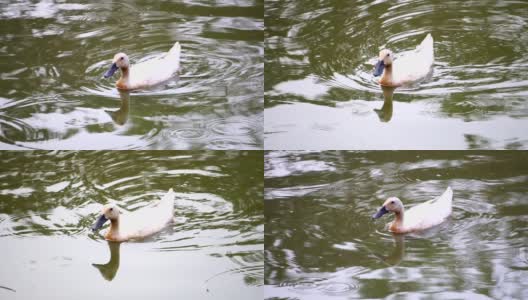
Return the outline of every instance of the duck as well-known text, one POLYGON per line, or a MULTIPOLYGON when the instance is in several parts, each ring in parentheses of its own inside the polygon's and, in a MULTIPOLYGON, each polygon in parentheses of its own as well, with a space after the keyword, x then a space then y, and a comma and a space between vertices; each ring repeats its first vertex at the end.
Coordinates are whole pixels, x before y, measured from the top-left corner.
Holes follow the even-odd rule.
POLYGON ((110 223, 110 228, 103 237, 108 241, 121 242, 142 239, 157 233, 166 227, 173 219, 173 213, 175 198, 175 194, 172 187, 161 199, 150 205, 133 212, 123 214, 116 204, 108 204, 102 207, 101 213, 92 227, 93 232, 99 230, 109 219, 110 223))
POLYGON ((393 52, 387 49, 384 49, 380 51, 373 75, 376 77, 382 75, 379 81, 379 85, 393 87, 408 86, 421 81, 427 77, 431 72, 434 61, 434 43, 433 38, 430 33, 429 33, 420 44, 413 50, 404 53, 395 59, 393 52))
POLYGON ((181 46, 177 41, 170 50, 162 56, 136 64, 131 66, 128 57, 125 53, 117 53, 113 58, 112 63, 108 71, 104 74, 104 78, 110 78, 119 68, 121 71, 121 76, 115 85, 120 90, 134 90, 152 87, 168 80, 180 69, 180 58, 181 46))
POLYGON ((442 223, 452 214, 452 206, 453 190, 449 186, 440 197, 428 201, 415 206, 406 211, 402 202, 398 197, 391 197, 386 200, 383 205, 372 217, 373 219, 377 219, 388 213, 392 212, 395 216, 395 220, 388 224, 389 231, 396 233, 407 233, 425 230, 442 223))

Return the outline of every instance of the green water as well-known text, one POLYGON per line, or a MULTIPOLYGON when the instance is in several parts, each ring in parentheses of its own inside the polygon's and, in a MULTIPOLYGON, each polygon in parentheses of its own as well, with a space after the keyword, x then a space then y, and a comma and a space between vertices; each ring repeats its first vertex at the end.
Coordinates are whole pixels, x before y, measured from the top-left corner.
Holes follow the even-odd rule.
POLYGON ((528 154, 524 152, 463 152, 419 152, 415 151, 381 152, 286 152, 274 151, 265 154, 265 299, 369 299, 374 298, 407 299, 526 299, 528 295, 528 250, 527 246, 528 208, 526 197, 528 190, 528 154), (453 212, 449 221, 420 234, 393 235, 384 227, 393 217, 388 215, 375 221, 370 218, 389 196, 400 197, 406 208, 440 196, 449 185, 454 191, 453 212))
POLYGON ((526 99, 528 88, 528 38, 525 25, 528 21, 528 1, 433 1, 429 0, 409 1, 304 1, 267 1, 265 9, 265 148, 278 150, 331 149, 385 150, 422 149, 526 149, 528 145, 528 105, 526 99), (435 62, 432 77, 422 84, 406 89, 397 89, 390 97, 384 94, 372 74, 379 51, 386 47, 396 53, 413 49, 423 40, 427 33, 431 33, 434 39, 435 62))
POLYGON ((263 1, 188 1, 168 2, 146 1, 38 1, 1 1, 0 9, 0 148, 5 149, 205 149, 261 149, 263 145, 263 1), (158 57, 170 49, 176 41, 180 42, 182 49, 180 74, 165 84, 148 90, 118 93, 113 84, 118 78, 102 79, 103 74, 109 67, 115 53, 126 52, 132 64, 140 61, 158 57))
POLYGON ((112 299, 135 298, 163 299, 170 298, 195 299, 261 299, 263 279, 263 168, 261 151, 235 152, 171 151, 42 152, 12 152, 2 151, 0 157, 2 163, 0 197, 0 299, 83 299, 108 298, 112 299), (139 242, 111 243, 104 240, 101 233, 92 233, 90 227, 95 221, 103 204, 114 202, 124 210, 134 211, 162 197, 171 187, 177 192, 174 210, 175 223, 158 234, 139 242))

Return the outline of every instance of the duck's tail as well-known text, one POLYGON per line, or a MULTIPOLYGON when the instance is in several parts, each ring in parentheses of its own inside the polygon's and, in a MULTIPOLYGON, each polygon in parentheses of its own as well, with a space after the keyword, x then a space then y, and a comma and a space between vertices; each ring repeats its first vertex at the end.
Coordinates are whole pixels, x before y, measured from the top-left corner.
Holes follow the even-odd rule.
POLYGON ((434 41, 432 36, 429 32, 427 35, 417 48, 424 59, 424 64, 428 66, 431 68, 434 62, 434 41))
POLYGON ((170 203, 166 205, 173 205, 175 200, 176 193, 174 192, 172 188, 160 199, 159 204, 164 203, 170 203))
POLYGON ((172 187, 162 198, 159 202, 160 210, 163 212, 158 216, 167 222, 167 223, 171 222, 174 216, 174 207, 176 194, 173 190, 172 187))
POLYGON ((439 203, 441 203, 441 207, 445 210, 446 215, 450 215, 452 211, 452 207, 453 191, 451 187, 449 186, 448 186, 445 192, 441 195, 440 199, 438 199, 439 203))
POLYGON ((181 46, 179 42, 176 42, 173 47, 169 50, 169 55, 175 59, 179 61, 180 57, 181 50, 181 46))
POLYGON ((174 68, 176 72, 179 68, 180 64, 180 59, 181 47, 179 42, 176 42, 173 46, 168 52, 165 57, 166 62, 171 65, 174 65, 174 68))
POLYGON ((423 47, 428 46, 432 47, 434 42, 432 35, 429 32, 427 35, 421 43, 422 48, 423 47))
POLYGON ((169 54, 174 55, 178 55, 178 56, 180 55, 181 47, 179 42, 176 42, 173 46, 169 51, 169 54))
POLYGON ((169 190, 164 197, 164 198, 168 198, 171 199, 175 198, 175 193, 173 189, 171 187, 169 190))

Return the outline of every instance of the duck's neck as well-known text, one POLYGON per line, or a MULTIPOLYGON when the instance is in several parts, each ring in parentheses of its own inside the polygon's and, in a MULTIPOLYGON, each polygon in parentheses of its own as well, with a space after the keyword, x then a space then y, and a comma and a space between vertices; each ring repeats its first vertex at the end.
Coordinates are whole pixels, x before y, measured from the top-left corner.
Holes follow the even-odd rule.
POLYGON ((118 219, 114 220, 110 220, 111 223, 110 228, 105 237, 108 240, 114 241, 118 239, 119 233, 119 224, 118 219))
POLYGON ((401 232, 403 231, 404 215, 404 210, 402 207, 401 211, 397 212, 395 212, 395 220, 391 223, 390 230, 393 232, 401 232))
POLYGON ((393 81, 392 65, 386 65, 384 69, 384 71, 381 78, 380 79, 380 84, 384 86, 394 86, 393 81))
POLYGON ((117 82, 116 81, 116 86, 120 89, 127 89, 127 88, 129 85, 129 68, 127 67, 125 68, 121 68, 121 76, 117 82))

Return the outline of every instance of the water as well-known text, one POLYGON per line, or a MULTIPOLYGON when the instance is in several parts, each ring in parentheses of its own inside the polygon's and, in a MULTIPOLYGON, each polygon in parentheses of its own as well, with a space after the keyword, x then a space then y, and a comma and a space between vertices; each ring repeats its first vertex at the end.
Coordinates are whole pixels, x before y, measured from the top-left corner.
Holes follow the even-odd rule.
POLYGON ((0 299, 93 299, 102 297, 114 299, 132 298, 233 299, 262 299, 263 269, 263 154, 259 151, 237 152, 187 151, 77 152, 13 152, 1 151, 0 156, 2 162, 0 195, 0 299), (160 198, 171 188, 176 190, 175 223, 158 234, 139 242, 111 243, 105 241, 100 233, 92 233, 90 227, 95 221, 102 205, 113 201, 125 210, 134 211, 160 198))
POLYGON ((263 145, 263 1, 185 1, 156 3, 151 1, 72 1, 1 1, 0 7, 0 149, 204 149, 261 149, 263 145), (149 90, 119 93, 113 85, 119 76, 103 80, 102 75, 109 67, 114 54, 121 51, 128 54, 132 63, 161 56, 177 41, 182 45, 181 70, 178 76, 165 84, 149 90))
POLYGON ((528 2, 524 1, 391 1, 322 1, 266 1, 265 18, 266 63, 265 78, 265 149, 360 149, 528 149, 528 103, 526 99, 528 92, 528 37, 525 33, 528 20, 528 2), (421 85, 384 94, 372 74, 377 55, 381 49, 388 48, 396 53, 412 49, 421 42, 428 32, 435 38, 435 63, 432 78, 421 85))
POLYGON ((528 231, 528 206, 526 200, 528 177, 528 153, 524 152, 469 151, 431 152, 406 151, 390 152, 284 152, 276 151, 265 154, 265 299, 370 299, 374 298, 403 299, 437 298, 442 299, 528 299, 528 231), (398 196, 408 208, 438 196, 450 185, 454 190, 453 213, 449 221, 421 234, 393 235, 383 227, 393 218, 386 216, 374 222, 371 217, 389 196, 398 196))

